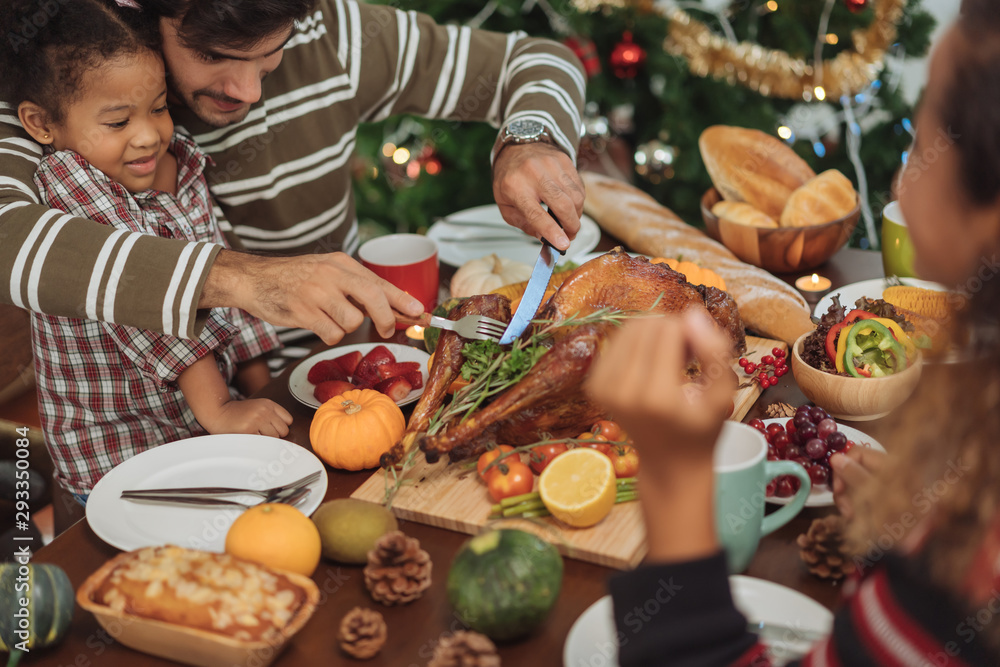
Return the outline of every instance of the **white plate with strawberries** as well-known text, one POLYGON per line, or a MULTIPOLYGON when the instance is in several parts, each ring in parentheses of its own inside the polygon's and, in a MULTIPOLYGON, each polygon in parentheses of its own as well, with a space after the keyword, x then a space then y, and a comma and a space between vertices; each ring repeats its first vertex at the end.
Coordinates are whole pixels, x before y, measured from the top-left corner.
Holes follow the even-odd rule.
POLYGON ((405 345, 387 343, 370 343, 335 347, 305 358, 289 375, 289 391, 295 399, 312 408, 318 408, 323 402, 350 389, 364 388, 375 389, 389 396, 401 407, 419 399, 428 378, 428 366, 429 354, 421 350, 405 345))

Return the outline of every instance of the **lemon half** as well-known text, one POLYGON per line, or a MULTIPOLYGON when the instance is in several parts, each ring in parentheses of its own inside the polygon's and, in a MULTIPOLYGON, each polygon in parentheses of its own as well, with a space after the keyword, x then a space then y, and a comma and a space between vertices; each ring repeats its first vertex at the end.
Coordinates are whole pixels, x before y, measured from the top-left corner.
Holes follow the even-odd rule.
POLYGON ((615 503, 616 493, 616 477, 609 457, 594 449, 576 448, 559 455, 543 470, 538 482, 538 493, 549 512, 558 519, 573 527, 589 527, 601 521, 611 510, 615 503))

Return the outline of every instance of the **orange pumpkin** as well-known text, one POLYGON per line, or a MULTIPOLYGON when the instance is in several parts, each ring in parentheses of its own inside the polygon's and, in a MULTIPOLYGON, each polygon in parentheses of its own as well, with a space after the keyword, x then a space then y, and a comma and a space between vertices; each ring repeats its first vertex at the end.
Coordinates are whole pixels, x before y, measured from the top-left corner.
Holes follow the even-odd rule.
POLYGON ((700 266, 690 261, 684 261, 673 258, 668 258, 656 257, 651 260, 651 263, 663 263, 675 271, 684 275, 687 281, 694 285, 702 285, 715 287, 721 290, 725 291, 726 287, 725 283, 721 276, 709 269, 700 266))
POLYGON ((347 391, 336 400, 327 401, 317 409, 310 427, 310 439, 313 449, 319 457, 334 468, 349 470, 359 470, 376 467, 381 456, 400 440, 405 429, 405 419, 401 410, 392 399, 382 393, 368 389, 347 391))

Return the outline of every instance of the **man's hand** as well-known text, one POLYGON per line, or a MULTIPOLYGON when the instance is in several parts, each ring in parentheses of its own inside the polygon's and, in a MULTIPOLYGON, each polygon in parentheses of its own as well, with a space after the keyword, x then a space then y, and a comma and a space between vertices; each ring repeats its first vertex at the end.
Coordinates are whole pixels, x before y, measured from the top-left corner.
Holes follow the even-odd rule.
POLYGON ((493 193, 504 219, 511 225, 538 238, 543 237, 560 250, 566 250, 579 230, 585 194, 583 182, 569 157, 557 147, 544 143, 504 146, 495 159, 493 170, 493 193), (562 225, 562 229, 542 207, 542 203, 546 204, 562 225))
POLYGON ((336 344, 347 333, 360 327, 366 315, 370 316, 379 334, 385 339, 394 334, 395 321, 394 311, 416 318, 424 312, 420 302, 374 274, 344 253, 317 254, 288 257, 266 257, 224 250, 219 254, 209 274, 199 304, 200 308, 224 306, 238 307, 274 325, 305 328, 314 332, 327 344, 336 344))

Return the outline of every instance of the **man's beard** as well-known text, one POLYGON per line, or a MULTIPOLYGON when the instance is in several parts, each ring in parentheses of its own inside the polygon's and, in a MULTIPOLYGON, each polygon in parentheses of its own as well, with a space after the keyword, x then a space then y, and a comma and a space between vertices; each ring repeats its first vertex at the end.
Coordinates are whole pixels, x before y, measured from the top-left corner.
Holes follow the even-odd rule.
POLYGON ((210 90, 197 90, 191 93, 180 90, 168 79, 168 86, 173 96, 177 99, 203 122, 213 127, 220 128, 237 123, 245 119, 250 110, 251 106, 240 101, 210 90), (234 104, 245 104, 241 109, 231 112, 225 112, 212 105, 212 99, 234 104))

